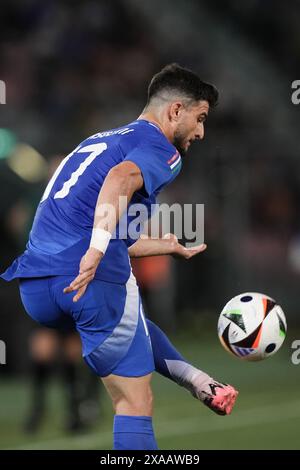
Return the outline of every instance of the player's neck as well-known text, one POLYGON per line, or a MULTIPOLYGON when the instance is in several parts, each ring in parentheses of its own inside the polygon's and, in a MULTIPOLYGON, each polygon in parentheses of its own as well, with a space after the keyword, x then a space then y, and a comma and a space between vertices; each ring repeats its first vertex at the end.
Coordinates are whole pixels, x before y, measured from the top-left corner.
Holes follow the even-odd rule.
POLYGON ((146 120, 152 123, 157 126, 170 142, 172 142, 173 136, 173 132, 167 128, 167 127, 155 114, 150 111, 148 111, 143 113, 136 119, 141 120, 146 120))

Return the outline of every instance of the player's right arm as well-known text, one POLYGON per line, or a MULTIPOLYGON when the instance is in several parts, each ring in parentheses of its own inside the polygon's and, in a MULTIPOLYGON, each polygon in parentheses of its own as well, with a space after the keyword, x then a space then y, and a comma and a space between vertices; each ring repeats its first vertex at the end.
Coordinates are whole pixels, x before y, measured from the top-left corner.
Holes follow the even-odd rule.
POLYGON ((124 161, 112 168, 107 175, 101 188, 95 209, 93 232, 90 247, 82 258, 80 264, 78 276, 64 289, 64 293, 77 292, 73 299, 76 302, 82 297, 89 283, 93 280, 98 266, 104 254, 105 250, 101 251, 105 236, 109 240, 117 225, 123 213, 126 209, 134 193, 142 188, 144 181, 140 169, 134 162, 128 161, 124 161), (99 246, 97 246, 97 236, 99 240, 99 246))
POLYGON ((142 236, 128 249, 129 256, 133 258, 137 258, 150 256, 171 255, 176 258, 189 259, 198 254, 202 252, 208 247, 203 243, 197 246, 187 248, 178 242, 177 237, 173 234, 167 234, 162 238, 153 238, 142 236))

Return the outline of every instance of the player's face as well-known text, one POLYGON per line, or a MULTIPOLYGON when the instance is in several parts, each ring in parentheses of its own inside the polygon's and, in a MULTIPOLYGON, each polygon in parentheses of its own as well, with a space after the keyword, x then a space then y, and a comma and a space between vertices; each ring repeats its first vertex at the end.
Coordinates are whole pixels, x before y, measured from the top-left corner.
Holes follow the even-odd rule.
POLYGON ((178 150, 181 154, 185 154, 191 145, 195 140, 204 138, 204 122, 208 114, 209 109, 209 105, 207 101, 200 101, 187 107, 183 107, 181 111, 180 115, 174 135, 173 144, 178 150))

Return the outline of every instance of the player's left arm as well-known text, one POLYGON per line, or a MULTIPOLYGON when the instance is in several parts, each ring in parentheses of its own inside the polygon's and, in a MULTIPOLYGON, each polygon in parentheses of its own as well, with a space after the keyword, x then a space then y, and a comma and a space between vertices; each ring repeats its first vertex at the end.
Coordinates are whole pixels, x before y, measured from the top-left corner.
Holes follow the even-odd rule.
POLYGON ((176 258, 189 259, 194 256, 204 251, 208 247, 204 243, 196 246, 187 248, 179 243, 177 237, 173 234, 168 234, 161 238, 156 239, 148 237, 143 236, 132 245, 128 250, 129 256, 135 258, 150 256, 171 255, 176 258))

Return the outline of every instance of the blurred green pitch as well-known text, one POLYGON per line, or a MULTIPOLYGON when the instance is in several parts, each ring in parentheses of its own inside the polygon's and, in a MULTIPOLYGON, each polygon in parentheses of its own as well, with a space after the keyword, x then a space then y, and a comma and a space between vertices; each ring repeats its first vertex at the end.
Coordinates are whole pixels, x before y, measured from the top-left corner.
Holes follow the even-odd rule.
MULTIPOLYGON (((237 403, 232 415, 228 417, 221 417, 214 414, 183 389, 156 374, 153 380, 155 403, 154 425, 160 450, 161 449, 300 449, 299 429, 300 425, 300 409, 299 382, 300 366, 293 365, 290 358, 292 352, 289 338, 297 338, 290 333, 282 348, 274 357, 259 363, 245 363, 227 354, 219 345, 217 337, 213 338, 210 330, 209 341, 206 334, 202 341, 183 337, 175 339, 176 344, 187 358, 213 375, 219 380, 231 382, 240 392, 237 403)), ((3 380, 0 389, 0 401, 1 405, 0 418, 0 449, 112 449, 112 415, 110 402, 103 392, 101 407, 102 418, 98 426, 91 431, 78 435, 68 435, 63 431, 64 415, 64 395, 60 385, 52 383, 49 393, 49 408, 42 427, 38 434, 26 435, 22 432, 22 426, 27 409, 29 394, 28 384, 23 381, 3 380)))

